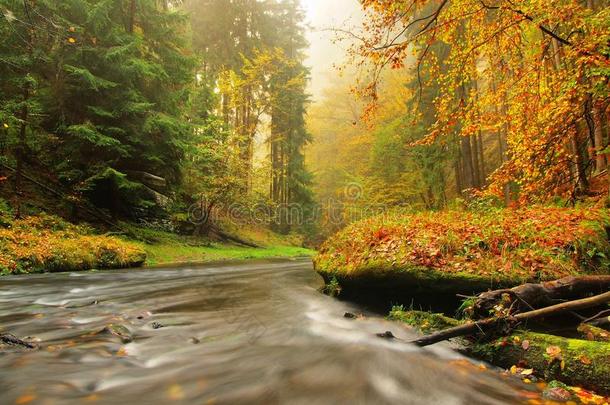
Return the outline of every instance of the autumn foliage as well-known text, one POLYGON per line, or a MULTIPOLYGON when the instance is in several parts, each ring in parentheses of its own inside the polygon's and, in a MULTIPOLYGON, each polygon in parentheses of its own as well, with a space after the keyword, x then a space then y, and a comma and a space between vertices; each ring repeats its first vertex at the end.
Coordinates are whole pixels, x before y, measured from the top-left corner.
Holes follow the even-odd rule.
POLYGON ((526 209, 512 210, 493 209, 482 214, 461 210, 449 210, 441 212, 426 212, 409 215, 386 216, 376 217, 353 224, 330 239, 323 245, 316 260, 316 268, 323 273, 338 273, 349 276, 402 272, 425 275, 440 274, 448 276, 512 280, 516 282, 554 279, 583 272, 594 273, 607 271, 610 254, 610 244, 607 238, 605 227, 610 225, 610 218, 605 210, 591 209, 570 209, 550 207, 535 207, 526 209))
POLYGON ((459 164, 473 165, 476 170, 480 160, 491 159, 477 142, 498 150, 499 166, 493 173, 484 173, 487 185, 469 181, 469 172, 458 187, 488 186, 489 193, 509 197, 509 192, 523 201, 541 200, 556 195, 587 194, 592 173, 602 173, 607 167, 607 138, 610 65, 608 61, 610 37, 610 10, 604 1, 470 0, 401 0, 397 1, 367 0, 362 2, 367 16, 360 33, 347 37, 356 42, 352 49, 353 62, 368 70, 368 84, 360 87, 360 94, 376 103, 382 70, 409 68, 420 90, 416 100, 421 104, 428 89, 439 88, 438 92, 426 108, 434 113, 434 119, 428 123, 414 115, 414 119, 426 125, 427 133, 417 144, 463 145, 459 164))
POLYGON ((141 265, 146 257, 145 252, 138 247, 114 237, 94 235, 91 230, 84 226, 76 226, 52 216, 43 214, 18 220, 11 221, 0 228, 0 273, 7 274, 14 274, 36 272, 67 271, 110 268, 121 268, 141 265))

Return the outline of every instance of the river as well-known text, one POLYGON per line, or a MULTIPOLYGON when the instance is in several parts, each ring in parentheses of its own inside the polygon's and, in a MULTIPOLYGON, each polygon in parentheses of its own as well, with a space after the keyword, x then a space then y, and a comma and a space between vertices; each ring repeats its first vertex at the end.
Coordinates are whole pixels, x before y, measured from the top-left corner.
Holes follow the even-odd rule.
POLYGON ((467 361, 444 343, 424 350, 405 343, 417 335, 410 329, 374 315, 358 320, 344 319, 344 312, 363 312, 357 306, 324 296, 316 290, 323 284, 306 260, 216 264, 154 269, 15 276, 0 279, 0 331, 36 340, 41 349, 27 352, 11 351, 0 354, 0 404, 67 404, 96 403, 103 404, 370 404, 500 404, 524 403, 524 395, 530 387, 490 369, 467 361), (110 324, 128 329, 133 337, 130 343, 111 333, 98 333, 110 324), (389 330, 399 339, 391 340, 379 338, 375 334, 389 330))

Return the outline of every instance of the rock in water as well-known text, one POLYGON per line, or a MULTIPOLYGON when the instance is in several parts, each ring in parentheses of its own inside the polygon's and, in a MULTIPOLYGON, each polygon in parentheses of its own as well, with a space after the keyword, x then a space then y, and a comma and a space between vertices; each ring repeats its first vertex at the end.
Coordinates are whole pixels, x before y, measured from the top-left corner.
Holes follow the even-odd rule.
POLYGON ((9 334, 0 334, 0 351, 2 348, 2 346, 7 346, 19 348, 32 350, 38 347, 34 344, 30 343, 18 338, 13 335, 9 334))
POLYGON ((395 339, 395 337, 391 331, 387 331, 383 333, 379 333, 375 335, 378 337, 388 339, 395 339))
POLYGON ((125 326, 116 324, 111 324, 107 326, 102 332, 111 334, 120 338, 123 343, 129 343, 133 341, 133 337, 130 331, 125 326))

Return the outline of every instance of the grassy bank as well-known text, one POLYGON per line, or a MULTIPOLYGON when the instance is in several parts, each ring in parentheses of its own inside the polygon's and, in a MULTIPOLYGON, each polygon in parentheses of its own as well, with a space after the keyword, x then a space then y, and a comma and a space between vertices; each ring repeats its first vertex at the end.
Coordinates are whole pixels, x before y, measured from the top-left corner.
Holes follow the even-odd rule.
POLYGON ((425 288, 440 288, 451 284, 460 288, 470 285, 486 288, 492 285, 516 285, 524 282, 555 279, 574 274, 607 272, 610 255, 610 246, 606 229, 610 226, 608 210, 600 208, 580 208, 537 207, 525 209, 490 209, 475 213, 463 210, 453 210, 378 217, 355 223, 328 240, 322 247, 315 261, 316 269, 328 280, 334 278, 348 282, 358 280, 389 279, 395 278, 403 284, 416 284, 425 288))
POLYGON ((261 248, 254 248, 223 244, 214 244, 200 247, 177 244, 147 245, 139 245, 146 251, 147 255, 146 265, 154 266, 163 264, 204 262, 226 260, 241 260, 254 259, 277 258, 311 257, 315 252, 311 250, 303 248, 290 246, 272 246, 261 248))

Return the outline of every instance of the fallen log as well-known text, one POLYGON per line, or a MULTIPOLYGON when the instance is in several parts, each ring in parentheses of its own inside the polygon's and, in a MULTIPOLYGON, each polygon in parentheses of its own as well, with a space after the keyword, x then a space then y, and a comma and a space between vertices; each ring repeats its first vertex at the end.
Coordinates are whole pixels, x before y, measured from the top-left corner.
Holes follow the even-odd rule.
POLYGON ((594 294, 599 294, 610 291, 610 274, 600 276, 572 276, 553 281, 536 284, 532 283, 525 284, 509 289, 504 289, 486 292, 477 296, 472 307, 472 318, 477 319, 488 318, 499 305, 506 308, 511 307, 511 314, 528 311, 549 306, 561 301, 579 299, 594 294))
POLYGON ((421 347, 430 345, 456 337, 474 335, 479 332, 484 333, 491 329, 498 329, 498 327, 504 325, 506 328, 505 334, 509 333, 515 325, 521 322, 551 316, 562 314, 568 312, 596 307, 604 304, 610 302, 610 291, 606 293, 587 298, 562 303, 543 308, 517 314, 513 316, 488 318, 482 320, 461 325, 435 333, 412 342, 421 347))

